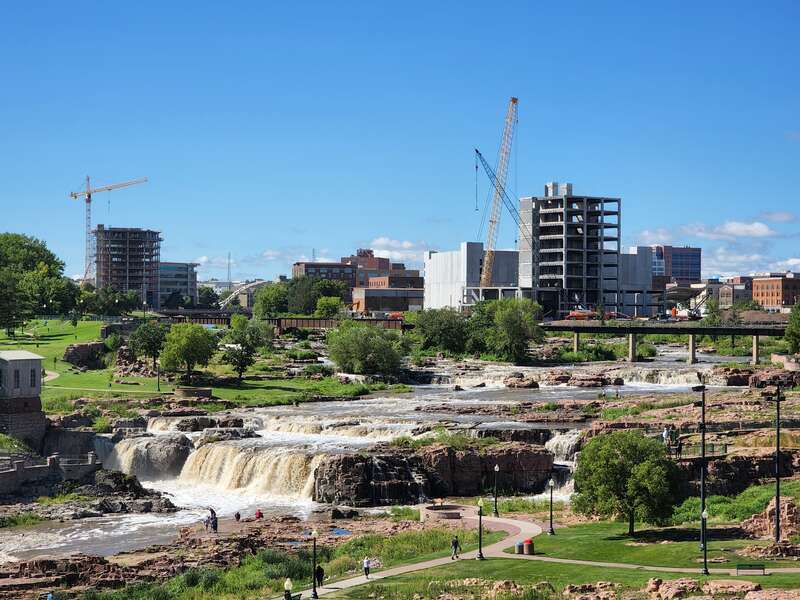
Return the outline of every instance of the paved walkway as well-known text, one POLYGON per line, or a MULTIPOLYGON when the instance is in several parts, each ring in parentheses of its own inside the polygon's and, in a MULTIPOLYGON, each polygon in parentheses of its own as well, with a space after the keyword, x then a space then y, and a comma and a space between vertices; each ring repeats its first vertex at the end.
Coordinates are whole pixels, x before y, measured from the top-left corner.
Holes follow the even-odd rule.
MULTIPOLYGON (((560 558, 537 555, 522 555, 505 553, 504 550, 515 546, 517 542, 540 535, 543 531, 541 526, 532 522, 506 518, 496 518, 489 516, 483 516, 484 526, 493 531, 502 530, 507 532, 509 536, 500 541, 483 548, 483 553, 486 558, 498 558, 528 560, 555 563, 647 571, 657 573, 674 573, 700 575, 700 564, 696 567, 666 567, 560 558)), ((451 564, 450 556, 412 564, 407 564, 373 573, 368 581, 363 575, 346 579, 318 588, 318 596, 328 595, 341 590, 352 588, 389 577, 451 564)), ((465 516, 462 522, 468 526, 477 527, 477 517, 475 508, 468 507, 462 512, 465 516)), ((766 569, 767 574, 773 573, 790 574, 800 573, 800 567, 766 569)), ((735 570, 728 568, 708 568, 711 574, 717 575, 736 576, 735 570)), ((477 549, 461 555, 461 560, 470 559, 474 560, 477 555, 477 549)), ((302 598, 310 598, 311 588, 302 590, 302 598)))

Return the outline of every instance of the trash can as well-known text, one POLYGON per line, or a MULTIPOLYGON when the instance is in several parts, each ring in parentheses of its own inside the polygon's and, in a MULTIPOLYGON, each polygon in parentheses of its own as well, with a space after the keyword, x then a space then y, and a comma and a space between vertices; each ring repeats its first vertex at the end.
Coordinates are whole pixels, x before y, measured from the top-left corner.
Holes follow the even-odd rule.
POLYGON ((524 549, 523 542, 522 543, 521 541, 516 543, 515 549, 515 553, 520 555, 524 553, 524 549))
POLYGON ((529 555, 533 555, 534 553, 534 545, 531 539, 526 539, 523 543, 524 554, 529 555))

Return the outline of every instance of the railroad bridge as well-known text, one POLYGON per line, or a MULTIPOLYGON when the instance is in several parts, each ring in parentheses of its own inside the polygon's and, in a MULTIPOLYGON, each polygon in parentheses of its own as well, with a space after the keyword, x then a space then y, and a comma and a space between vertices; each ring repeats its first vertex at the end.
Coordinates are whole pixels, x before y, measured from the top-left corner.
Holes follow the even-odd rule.
POLYGON ((628 362, 637 362, 637 338, 642 335, 655 334, 687 335, 688 339, 689 351, 687 362, 691 364, 696 363, 696 338, 703 335, 716 336, 752 336, 752 349, 751 364, 759 364, 759 351, 758 344, 760 336, 771 337, 783 337, 786 327, 782 324, 750 324, 715 326, 702 325, 695 322, 661 323, 632 321, 607 323, 588 320, 590 321, 557 321, 542 323, 541 327, 546 331, 561 332, 565 331, 573 333, 573 349, 576 353, 580 348, 580 337, 581 333, 592 334, 605 333, 628 337, 628 362))

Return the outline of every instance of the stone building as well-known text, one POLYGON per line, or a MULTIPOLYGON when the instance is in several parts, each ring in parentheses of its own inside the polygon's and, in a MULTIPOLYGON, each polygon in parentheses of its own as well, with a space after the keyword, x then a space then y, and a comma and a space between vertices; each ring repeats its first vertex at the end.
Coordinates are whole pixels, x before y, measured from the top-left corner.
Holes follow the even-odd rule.
POLYGON ((40 397, 42 380, 42 356, 26 351, 0 351, 0 432, 19 439, 35 449, 40 447, 45 433, 46 419, 42 409, 40 397))

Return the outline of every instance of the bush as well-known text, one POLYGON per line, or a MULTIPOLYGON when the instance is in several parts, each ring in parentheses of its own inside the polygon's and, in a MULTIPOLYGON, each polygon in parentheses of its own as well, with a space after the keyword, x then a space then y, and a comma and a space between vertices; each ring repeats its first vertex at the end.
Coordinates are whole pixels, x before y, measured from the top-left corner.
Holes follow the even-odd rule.
POLYGON ((320 364, 307 365, 303 370, 303 376, 321 375, 325 377, 333 376, 334 372, 334 369, 328 365, 320 364))
POLYGON ((107 416, 102 415, 95 418, 92 425, 93 430, 97 433, 110 433, 112 430, 111 424, 107 416))
POLYGON ((120 335, 116 333, 112 333, 105 339, 104 343, 106 347, 109 351, 114 352, 118 350, 122 345, 123 341, 120 335))
POLYGON ((467 321, 462 315, 451 309, 431 309, 417 313, 415 327, 413 331, 419 341, 421 349, 434 349, 446 352, 459 353, 464 352, 467 343, 468 331, 467 321))
POLYGON ((399 371, 401 364, 401 357, 407 353, 406 344, 396 332, 354 321, 346 321, 337 328, 328 332, 327 336, 328 350, 331 358, 343 371, 358 374, 393 374, 399 371))
POLYGON ((399 521, 405 520, 408 521, 420 521, 420 510, 407 506, 396 506, 389 509, 389 515, 392 520, 399 521))
POLYGON ((299 349, 291 349, 284 354, 289 358, 295 360, 309 360, 317 358, 317 353, 313 351, 309 350, 299 349))
POLYGON ((333 559, 325 565, 325 574, 331 577, 337 577, 358 570, 360 565, 358 561, 350 556, 344 555, 333 559))

